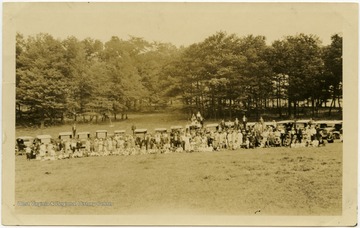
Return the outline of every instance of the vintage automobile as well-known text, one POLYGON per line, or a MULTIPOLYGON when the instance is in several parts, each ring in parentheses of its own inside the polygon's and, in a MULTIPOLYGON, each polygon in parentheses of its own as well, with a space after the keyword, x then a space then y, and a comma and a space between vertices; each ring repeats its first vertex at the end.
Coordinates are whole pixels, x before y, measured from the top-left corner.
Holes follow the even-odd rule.
POLYGON ((143 135, 147 134, 147 129, 135 129, 134 132, 135 135, 143 135))
POLYGON ((60 132, 58 136, 59 139, 61 140, 68 141, 66 140, 71 140, 73 137, 73 133, 71 132, 60 132))
POLYGON ((135 145, 137 145, 141 147, 143 143, 145 140, 145 138, 147 134, 147 129, 135 129, 134 131, 135 145))
POLYGON ((181 139, 180 134, 183 130, 183 127, 181 126, 171 126, 170 129, 170 143, 173 148, 177 148, 181 146, 182 144, 182 143, 181 139))
POLYGON ((211 124, 207 124, 205 127, 205 128, 207 132, 212 132, 210 131, 214 132, 218 131, 219 127, 219 124, 217 123, 213 123, 211 124))
POLYGON ((230 129, 234 128, 235 124, 234 122, 230 121, 226 122, 225 123, 225 127, 226 129, 230 129))
POLYGON ((271 121, 267 122, 264 122, 264 125, 267 127, 271 126, 272 127, 276 127, 276 122, 271 122, 273 121, 269 122, 271 121))
POLYGON ((114 136, 120 136, 125 135, 125 132, 127 131, 123 130, 115 130, 114 132, 114 136))
POLYGON ((90 139, 91 136, 90 132, 78 132, 76 138, 79 142, 80 140, 81 145, 81 148, 85 148, 86 146, 86 142, 89 138, 90 139))
POLYGON ((45 145, 49 144, 53 142, 52 136, 50 135, 37 135, 34 140, 34 142, 37 142, 41 144, 44 143, 45 145))
POLYGON ((189 132, 195 132, 201 129, 202 127, 203 126, 199 123, 191 123, 193 124, 186 125, 185 129, 186 128, 189 132))
POLYGON ((107 138, 108 134, 108 131, 106 130, 97 130, 95 133, 95 137, 99 139, 101 138, 102 139, 107 138))
POLYGON ((295 128, 298 129, 303 129, 308 126, 311 121, 310 119, 305 119, 307 120, 296 120, 295 123, 295 128))
POLYGON ((16 145, 15 154, 18 155, 23 155, 25 152, 26 147, 31 147, 33 143, 34 138, 30 136, 21 136, 16 139, 16 145))
POLYGON ((341 135, 340 129, 341 131, 342 127, 342 120, 322 120, 320 121, 316 121, 316 123, 322 131, 323 139, 327 140, 329 142, 334 142, 335 139, 340 139, 341 135))
POLYGON ((322 129, 321 132, 322 138, 323 140, 327 140, 328 143, 333 143, 336 138, 337 137, 333 134, 333 130, 335 130, 331 127, 326 127, 322 129))
POLYGON ((332 121, 329 121, 327 124, 328 127, 332 128, 331 131, 333 134, 335 138, 336 139, 340 139, 340 135, 343 134, 339 131, 343 128, 343 124, 342 120, 336 120, 332 121))
POLYGON ((279 121, 277 122, 277 126, 279 129, 290 130, 294 125, 295 121, 293 120, 282 120, 284 121, 279 121))
POLYGON ((336 131, 340 131, 343 127, 343 121, 337 120, 339 121, 333 121, 332 123, 334 127, 336 130, 336 131))
POLYGON ((155 128, 154 131, 156 133, 166 133, 167 131, 167 129, 165 128, 155 128))
POLYGON ((179 132, 183 130, 183 127, 181 126, 172 126, 171 125, 170 130, 172 133, 179 132))
POLYGON ((327 122, 329 121, 325 120, 318 120, 314 123, 321 129, 325 129, 324 128, 328 127, 327 122))
POLYGON ((329 142, 334 142, 335 139, 341 139, 342 120, 329 120, 327 121, 323 121, 321 124, 326 127, 322 128, 320 127, 322 130, 323 139, 325 139, 329 142))
POLYGON ((252 127, 257 123, 255 122, 247 122, 246 125, 248 127, 252 127))
POLYGON ((90 132, 78 132, 77 135, 77 137, 75 138, 80 139, 89 139, 91 136, 90 132))

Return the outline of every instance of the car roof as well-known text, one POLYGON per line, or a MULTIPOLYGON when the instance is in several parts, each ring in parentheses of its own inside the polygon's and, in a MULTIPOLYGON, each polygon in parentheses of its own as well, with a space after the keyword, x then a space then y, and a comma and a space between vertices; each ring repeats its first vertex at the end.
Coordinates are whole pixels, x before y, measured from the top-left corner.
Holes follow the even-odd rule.
POLYGON ((288 123, 293 123, 296 121, 292 120, 284 120, 276 122, 279 124, 288 123))
POLYGON ((109 131, 105 130, 97 130, 96 133, 105 133, 106 132, 107 133, 109 131))
POLYGON ((22 140, 27 139, 31 139, 29 140, 34 139, 34 137, 28 136, 20 136, 16 138, 19 139, 24 139, 22 140))
POLYGON ((326 122, 329 123, 334 123, 335 124, 344 122, 341 120, 330 120, 326 122))
POLYGON ((325 120, 319 120, 314 122, 316 123, 314 124, 326 124, 329 122, 325 120))
POLYGON ((60 137, 62 135, 73 135, 73 133, 71 132, 61 132, 59 133, 60 137))
POLYGON ((206 127, 217 127, 220 125, 217 123, 213 123, 211 124, 207 124, 206 127))
POLYGON ((78 132, 77 135, 86 134, 90 134, 90 132, 78 132))
POLYGON ((137 133, 142 133, 147 132, 147 129, 135 129, 134 132, 137 133))
POLYGON ((167 131, 167 129, 165 128, 156 128, 153 130, 158 131, 167 131))
POLYGON ((50 135, 37 135, 36 138, 41 139, 52 138, 52 136, 50 135))
POLYGON ((315 124, 329 124, 327 123, 336 124, 342 124, 343 121, 341 120, 319 120, 315 122, 317 123, 315 124))
POLYGON ((263 123, 266 125, 274 125, 274 122, 270 122, 268 121, 263 123))
POLYGON ((115 130, 114 133, 125 133, 125 130, 115 130))
POLYGON ((169 128, 174 129, 182 129, 184 127, 179 125, 178 125, 176 126, 172 126, 169 128))
POLYGON ((296 120, 296 123, 308 123, 312 120, 308 119, 304 119, 306 120, 296 120))
POLYGON ((197 123, 199 124, 190 124, 186 125, 187 128, 195 126, 200 128, 201 126, 201 124, 197 123))

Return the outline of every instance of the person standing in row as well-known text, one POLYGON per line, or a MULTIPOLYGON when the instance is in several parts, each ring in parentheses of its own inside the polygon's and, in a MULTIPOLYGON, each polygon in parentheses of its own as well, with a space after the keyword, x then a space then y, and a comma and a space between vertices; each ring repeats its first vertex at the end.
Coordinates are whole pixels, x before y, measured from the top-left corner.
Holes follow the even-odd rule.
POLYGON ((72 127, 73 138, 75 138, 76 134, 76 124, 74 123, 72 127))
POLYGON ((245 130, 246 128, 247 123, 247 119, 244 113, 242 120, 243 122, 243 126, 245 130))

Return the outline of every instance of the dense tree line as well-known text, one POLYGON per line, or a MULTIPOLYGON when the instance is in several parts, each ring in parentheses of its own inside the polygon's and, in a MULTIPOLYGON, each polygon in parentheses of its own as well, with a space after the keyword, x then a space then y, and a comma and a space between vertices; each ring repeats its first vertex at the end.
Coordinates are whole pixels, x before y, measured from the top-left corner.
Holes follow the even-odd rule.
POLYGON ((178 83, 174 83, 175 87, 181 82, 181 93, 185 104, 191 109, 201 110, 206 116, 215 118, 227 116, 231 117, 233 113, 254 113, 258 115, 271 107, 275 108, 281 117, 283 105, 287 106, 287 116, 298 116, 299 107, 311 107, 313 116, 318 107, 326 106, 327 100, 332 99, 330 107, 335 106, 335 100, 340 104, 342 93, 342 38, 338 35, 333 35, 331 46, 321 46, 321 42, 316 36, 300 34, 296 36, 289 36, 277 41, 273 42, 271 46, 266 45, 264 36, 254 36, 238 37, 234 34, 228 35, 222 31, 198 43, 194 44, 185 49, 175 65, 173 70, 167 74, 176 79, 178 83))
POLYGON ((21 34, 17 34, 16 41, 16 103, 18 120, 29 118, 39 120, 50 119, 50 122, 67 117, 76 118, 79 114, 91 116, 106 116, 126 113, 129 110, 138 110, 141 103, 156 105, 161 105, 165 103, 161 89, 163 85, 163 68, 178 52, 177 48, 171 44, 159 43, 155 42, 151 43, 140 38, 132 37, 128 40, 122 40, 117 37, 112 37, 108 42, 104 43, 89 38, 81 41, 74 37, 70 37, 64 40, 54 39, 50 34, 39 34, 34 37, 24 38, 21 34))
POLYGON ((332 36, 332 43, 324 47, 316 36, 302 34, 286 37, 267 46, 265 36, 253 36, 239 37, 235 34, 228 35, 224 32, 218 32, 201 42, 179 48, 169 43, 149 42, 141 38, 131 37, 126 41, 114 36, 105 43, 89 38, 82 40, 72 37, 62 40, 54 38, 48 34, 25 37, 20 34, 16 35, 16 98, 17 120, 29 119, 43 121, 48 118, 50 122, 68 117, 76 118, 80 115, 101 116, 115 115, 151 107, 163 107, 171 101, 181 100, 185 109, 189 112, 201 111, 207 118, 221 118, 250 112, 258 115, 271 108, 276 110, 282 116, 286 105, 286 115, 297 115, 301 107, 310 107, 314 116, 318 107, 326 106, 330 100, 329 114, 333 106, 341 106, 342 92, 342 37, 336 34, 332 36))

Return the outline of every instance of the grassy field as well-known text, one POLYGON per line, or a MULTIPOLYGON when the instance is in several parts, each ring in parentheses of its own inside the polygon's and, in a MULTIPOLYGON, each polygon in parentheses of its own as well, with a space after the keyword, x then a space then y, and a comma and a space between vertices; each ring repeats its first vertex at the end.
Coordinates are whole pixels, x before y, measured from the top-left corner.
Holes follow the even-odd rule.
MULTIPOLYGON (((340 215, 342 211, 342 143, 337 142, 318 148, 272 148, 214 152, 124 156, 94 157, 55 161, 26 161, 24 156, 16 156, 16 202, 34 202, 77 202, 81 201, 110 202, 112 206, 71 206, 67 207, 49 206, 44 207, 28 206, 16 206, 16 212, 30 214, 157 214, 184 214, 249 215, 255 214, 270 215, 340 215)), ((166 127, 169 122, 164 118, 159 125, 166 127)), ((52 135, 63 128, 49 129, 52 135)), ((28 133, 19 130, 19 134, 28 133)), ((177 124, 176 120, 170 124, 177 124)))
MULTIPOLYGON (((93 157, 54 161, 26 161, 24 156, 16 156, 16 199, 17 203, 30 202, 30 206, 16 206, 18 213, 35 214, 190 214, 243 215, 259 214, 268 215, 340 215, 342 210, 342 143, 336 142, 319 148, 272 148, 214 152, 124 156, 93 157), (109 202, 112 206, 52 206, 38 207, 33 205, 34 202, 109 202)), ((178 114, 138 114, 130 115, 128 120, 98 124, 77 124, 77 131, 88 131, 92 133, 103 128, 111 133, 115 130, 124 129, 130 134, 132 124, 139 128, 146 128, 151 132, 155 128, 186 124, 186 116, 178 114)), ((71 130, 71 124, 40 129, 36 128, 16 128, 16 136, 46 134, 57 137, 59 132, 71 130)))

